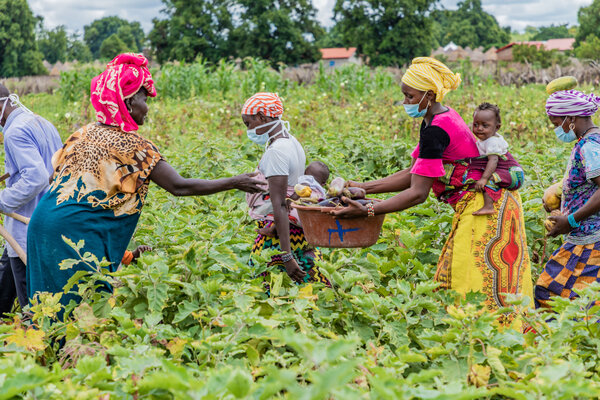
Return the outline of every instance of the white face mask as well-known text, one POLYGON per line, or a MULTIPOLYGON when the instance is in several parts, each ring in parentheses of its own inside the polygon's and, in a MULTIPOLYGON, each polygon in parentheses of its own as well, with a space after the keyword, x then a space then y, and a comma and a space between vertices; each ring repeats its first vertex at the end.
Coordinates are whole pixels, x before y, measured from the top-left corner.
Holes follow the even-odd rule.
MULTIPOLYGON (((10 94, 8 97, 4 97, 0 98, 0 102, 4 102, 0 113, 0 120, 3 118, 6 107, 10 99, 11 105, 12 106, 18 106, 28 113, 33 114, 33 112, 31 111, 20 102, 18 95, 14 94, 10 94)), ((3 130, 4 127, 0 125, 0 128, 3 130)))
POLYGON ((289 122, 278 119, 247 130, 247 137, 255 143, 259 145, 268 145, 269 141, 282 134, 286 132, 289 133, 289 122), (273 131, 280 123, 283 126, 280 132, 273 136, 269 138, 269 133, 273 131), (268 131, 262 134, 257 134, 256 131, 258 129, 267 127, 268 126, 272 126, 268 131))

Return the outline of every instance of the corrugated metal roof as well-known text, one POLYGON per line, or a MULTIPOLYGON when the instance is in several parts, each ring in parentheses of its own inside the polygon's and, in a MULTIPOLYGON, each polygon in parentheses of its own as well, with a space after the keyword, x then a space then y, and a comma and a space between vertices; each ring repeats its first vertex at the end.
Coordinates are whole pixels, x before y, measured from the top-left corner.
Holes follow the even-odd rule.
POLYGON ((320 49, 323 59, 347 59, 355 55, 356 51, 356 47, 349 48, 324 48, 320 49))

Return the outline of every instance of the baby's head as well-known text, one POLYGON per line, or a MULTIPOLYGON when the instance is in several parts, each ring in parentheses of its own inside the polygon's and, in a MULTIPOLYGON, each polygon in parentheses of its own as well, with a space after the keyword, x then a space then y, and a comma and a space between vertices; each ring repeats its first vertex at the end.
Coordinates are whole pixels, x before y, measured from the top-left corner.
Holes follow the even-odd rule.
POLYGON ((320 161, 312 161, 306 168, 304 174, 313 176, 318 183, 323 186, 327 181, 329 177, 330 173, 328 166, 324 163, 320 161))
POLYGON ((472 131, 477 138, 483 141, 494 135, 501 127, 501 120, 499 106, 485 102, 477 107, 473 115, 473 120, 472 131))

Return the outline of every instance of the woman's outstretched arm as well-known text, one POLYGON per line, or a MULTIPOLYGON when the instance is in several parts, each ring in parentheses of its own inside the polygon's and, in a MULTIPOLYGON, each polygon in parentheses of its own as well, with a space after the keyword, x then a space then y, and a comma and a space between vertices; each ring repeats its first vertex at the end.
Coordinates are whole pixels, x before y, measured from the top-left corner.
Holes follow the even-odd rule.
POLYGON ((362 187, 366 192, 371 194, 376 193, 383 193, 403 191, 409 188, 411 183, 410 167, 409 169, 402 170, 384 178, 373 181, 364 182, 357 184, 351 181, 350 186, 355 186, 362 187))
MULTIPOLYGON (((400 211, 422 203, 426 201, 433 184, 434 178, 427 177, 415 174, 411 174, 411 182, 410 187, 393 197, 381 202, 375 204, 374 207, 375 214, 385 214, 400 211)), ((367 215, 367 207, 355 201, 343 198, 350 206, 329 212, 339 218, 349 218, 367 215)))
POLYGON ((397 172, 384 178, 372 181, 360 182, 362 183, 350 181, 348 186, 354 186, 363 188, 369 194, 395 192, 406 190, 411 186, 411 175, 410 171, 415 160, 413 159, 409 168, 397 172))
POLYGON ((212 180, 196 179, 189 179, 181 177, 179 174, 168 162, 161 160, 154 168, 151 173, 149 178, 159 186, 175 196, 207 195, 229 190, 236 189, 252 193, 264 191, 261 187, 265 183, 253 178, 257 173, 248 173, 228 178, 224 178, 212 180))

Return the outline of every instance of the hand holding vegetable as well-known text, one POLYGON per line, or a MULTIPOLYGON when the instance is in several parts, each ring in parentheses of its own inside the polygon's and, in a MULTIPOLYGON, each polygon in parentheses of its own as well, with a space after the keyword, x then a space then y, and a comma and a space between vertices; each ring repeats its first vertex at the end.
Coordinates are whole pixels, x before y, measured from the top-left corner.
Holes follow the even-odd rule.
POLYGON ((328 211, 322 211, 324 212, 328 212, 333 215, 337 218, 347 218, 362 217, 367 216, 367 208, 358 201, 352 200, 346 197, 342 197, 342 202, 348 205, 345 207, 328 211))
POLYGON ((560 216, 549 216, 548 219, 554 223, 552 230, 548 234, 548 236, 555 237, 559 235, 569 233, 572 229, 570 225, 566 216, 560 216))
POLYGON ((364 189, 364 184, 363 182, 359 182, 348 180, 350 181, 346 181, 346 187, 353 187, 360 188, 364 189))
POLYGON ((140 245, 132 252, 133 258, 132 262, 133 261, 137 260, 137 258, 139 258, 141 254, 147 251, 151 251, 153 250, 151 246, 145 245, 140 245))

